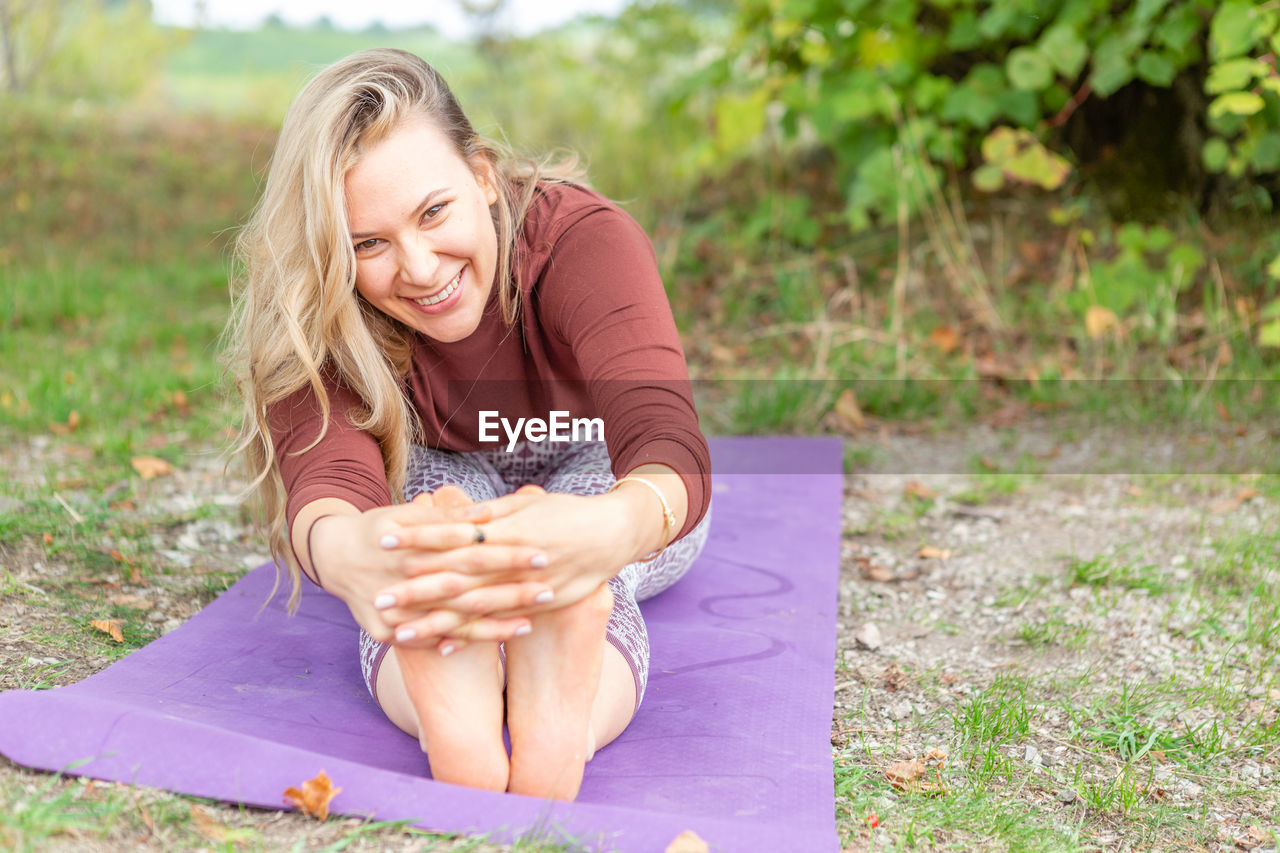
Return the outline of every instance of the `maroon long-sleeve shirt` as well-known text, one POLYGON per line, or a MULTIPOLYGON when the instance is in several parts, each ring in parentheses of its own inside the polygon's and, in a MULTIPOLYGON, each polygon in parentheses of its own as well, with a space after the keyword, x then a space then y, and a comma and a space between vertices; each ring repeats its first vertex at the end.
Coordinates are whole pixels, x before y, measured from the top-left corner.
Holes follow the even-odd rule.
MULTIPOLYGON (((445 450, 470 451, 507 446, 508 435, 498 418, 514 427, 518 418, 550 420, 557 411, 561 420, 600 418, 616 477, 647 463, 665 463, 680 474, 688 493, 688 515, 679 537, 701 520, 709 502, 710 458, 693 403, 683 352, 649 240, 633 219, 599 195, 574 185, 546 184, 530 208, 521 233, 521 314, 516 325, 508 328, 500 314, 497 285, 491 291, 480 325, 469 337, 446 345, 417 334, 405 393, 422 422, 425 444, 445 450), (482 436, 482 412, 487 412, 488 439, 482 436)), ((288 499, 287 516, 290 526, 301 507, 322 497, 340 498, 363 510, 390 503, 391 497, 377 440, 352 426, 345 413, 361 405, 355 392, 328 376, 325 381, 331 408, 326 437, 310 451, 294 455, 315 440, 324 417, 309 385, 269 407, 268 419, 288 499)))

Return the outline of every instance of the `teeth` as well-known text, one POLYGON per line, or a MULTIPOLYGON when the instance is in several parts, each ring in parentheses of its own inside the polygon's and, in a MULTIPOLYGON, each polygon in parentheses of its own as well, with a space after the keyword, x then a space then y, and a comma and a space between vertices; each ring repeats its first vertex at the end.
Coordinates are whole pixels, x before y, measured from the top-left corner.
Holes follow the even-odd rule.
POLYGON ((428 306, 440 303, 451 296, 458 288, 463 270, 459 271, 444 289, 433 296, 420 299, 414 300, 417 304, 424 306, 428 306))

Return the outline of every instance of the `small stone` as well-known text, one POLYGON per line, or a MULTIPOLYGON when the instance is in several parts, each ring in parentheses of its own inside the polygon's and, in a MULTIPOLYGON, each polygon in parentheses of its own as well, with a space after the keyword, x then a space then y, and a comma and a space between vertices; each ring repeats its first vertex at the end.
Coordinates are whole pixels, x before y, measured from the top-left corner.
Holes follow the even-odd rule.
POLYGON ((888 712, 891 719, 900 721, 908 719, 912 715, 913 709, 909 700, 904 700, 889 707, 888 712))
POLYGON ((1204 791, 1202 786, 1194 782, 1188 781, 1184 781, 1181 787, 1181 793, 1188 798, 1193 799, 1199 799, 1202 795, 1204 791))
POLYGON ((1041 756, 1038 750, 1033 746, 1029 745, 1025 748, 1023 757, 1024 761, 1033 765, 1041 765, 1041 756))
POLYGON ((874 623, 867 623, 862 626, 853 632, 853 637, 858 644, 864 648, 870 650, 875 650, 879 648, 883 642, 880 630, 874 623))
POLYGON ((1058 801, 1065 804, 1070 804, 1076 802, 1078 795, 1074 790, 1066 789, 1058 793, 1057 797, 1058 801))

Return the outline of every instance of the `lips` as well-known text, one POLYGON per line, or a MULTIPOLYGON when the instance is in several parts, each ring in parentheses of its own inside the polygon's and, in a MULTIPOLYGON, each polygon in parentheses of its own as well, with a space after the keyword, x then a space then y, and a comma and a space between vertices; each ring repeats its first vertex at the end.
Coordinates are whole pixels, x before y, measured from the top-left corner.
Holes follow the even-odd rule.
POLYGON ((444 288, 431 296, 418 299, 410 300, 417 304, 425 307, 435 305, 444 301, 454 294, 460 285, 462 276, 465 268, 460 269, 444 288))

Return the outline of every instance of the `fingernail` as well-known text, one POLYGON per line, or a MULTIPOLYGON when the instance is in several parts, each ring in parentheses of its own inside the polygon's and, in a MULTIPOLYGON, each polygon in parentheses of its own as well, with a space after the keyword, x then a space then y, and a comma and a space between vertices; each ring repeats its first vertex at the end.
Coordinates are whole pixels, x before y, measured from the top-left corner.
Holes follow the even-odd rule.
POLYGON ((382 537, 379 541, 380 546, 385 549, 391 549, 396 548, 399 544, 399 538, 393 535, 387 534, 382 537))
POLYGON ((451 644, 445 644, 439 647, 439 652, 442 657, 447 657, 455 651, 455 646, 451 644))
POLYGON ((470 507, 463 515, 464 518, 471 518, 478 517, 487 513, 489 508, 477 505, 470 507))
POLYGON ((395 606, 396 600, 394 596, 390 594, 378 595, 374 602, 375 609, 380 610, 385 610, 395 606))
POLYGON ((405 642, 414 639, 417 635, 416 631, 411 628, 401 628, 396 631, 395 637, 398 642, 405 642))
POLYGON ((520 637, 528 635, 532 632, 531 626, 527 625, 523 625, 517 629, 514 633, 515 636, 520 637))
POLYGON ((539 568, 546 567, 548 564, 548 558, 542 554, 534 555, 530 560, 530 565, 539 568))
POLYGON ((548 603, 554 600, 554 593, 549 589, 538 594, 535 599, 535 603, 542 604, 548 603))

